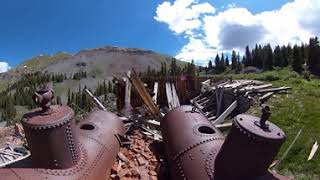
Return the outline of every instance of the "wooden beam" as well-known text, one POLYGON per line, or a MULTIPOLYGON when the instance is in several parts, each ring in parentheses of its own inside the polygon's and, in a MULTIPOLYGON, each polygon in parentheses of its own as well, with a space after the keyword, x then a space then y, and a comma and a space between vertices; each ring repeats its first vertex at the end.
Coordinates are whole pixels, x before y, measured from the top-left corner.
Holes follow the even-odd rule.
POLYGON ((302 129, 299 130, 299 131, 292 142, 289 146, 288 148, 278 162, 275 164, 274 169, 276 169, 285 158, 288 154, 292 148, 293 146, 296 142, 300 135, 301 135, 302 129))
POLYGON ((154 91, 153 91, 155 95, 153 96, 153 100, 156 105, 157 103, 158 89, 158 82, 155 82, 154 87, 154 91))
POLYGON ((131 71, 129 70, 126 74, 127 78, 125 78, 125 84, 126 82, 125 89, 125 104, 131 104, 130 100, 131 98, 131 84, 129 80, 129 79, 131 75, 131 71))
POLYGON ((174 83, 171 83, 171 87, 173 98, 175 103, 175 107, 180 107, 180 103, 178 95, 175 87, 174 83))
POLYGON ((154 103, 151 97, 144 86, 144 84, 138 76, 134 70, 133 70, 130 78, 129 78, 132 84, 135 88, 145 104, 146 105, 148 109, 155 118, 155 119, 160 120, 162 116, 158 108, 154 103))
POLYGON ((97 106, 100 110, 106 111, 106 109, 103 104, 99 101, 100 100, 96 98, 90 91, 91 90, 85 89, 85 92, 90 96, 93 101, 97 106))
POLYGON ((261 97, 259 97, 260 102, 262 103, 269 99, 274 93, 275 92, 269 92, 267 93, 261 97))
POLYGON ((172 95, 171 86, 169 82, 166 82, 166 94, 168 105, 169 110, 173 109, 174 105, 174 104, 173 100, 174 102, 172 95))
POLYGON ((213 123, 214 125, 222 123, 232 112, 237 106, 237 101, 235 101, 219 116, 213 123))
POLYGON ((280 88, 276 88, 262 89, 255 91, 258 93, 275 92, 276 92, 288 90, 293 89, 290 87, 278 87, 280 88))
POLYGON ((218 124, 214 126, 217 128, 227 128, 232 126, 232 123, 225 123, 223 124, 218 124))
POLYGON ((309 155, 308 160, 309 161, 313 158, 319 146, 317 142, 318 141, 316 141, 313 146, 309 155))

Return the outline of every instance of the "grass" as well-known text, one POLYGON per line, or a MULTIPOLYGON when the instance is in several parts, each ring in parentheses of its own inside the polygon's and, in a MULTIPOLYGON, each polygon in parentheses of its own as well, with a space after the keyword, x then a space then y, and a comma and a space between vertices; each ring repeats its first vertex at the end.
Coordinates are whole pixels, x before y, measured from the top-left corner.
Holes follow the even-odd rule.
POLYGON ((44 68, 51 64, 56 63, 61 60, 67 59, 71 57, 71 55, 66 53, 61 52, 56 54, 55 54, 51 56, 49 55, 45 55, 34 57, 31 59, 27 60, 16 68, 17 69, 22 68, 26 66, 27 69, 33 71, 40 71, 44 68))
MULTIPOLYGON (((292 91, 288 94, 282 94, 276 95, 270 99, 267 103, 272 109, 272 114, 270 120, 283 129, 286 134, 286 141, 283 145, 278 155, 277 160, 281 157, 292 141, 300 129, 302 129, 302 133, 293 147, 287 156, 283 161, 278 168, 279 173, 284 175, 291 176, 298 180, 315 179, 320 179, 320 149, 315 155, 312 161, 307 161, 308 156, 315 141, 320 142, 320 80, 316 78, 313 78, 309 81, 302 76, 288 69, 275 69, 277 70, 256 74, 244 74, 228 75, 235 79, 252 79, 266 81, 271 83, 275 86, 287 86, 292 87, 292 91)), ((255 110, 250 111, 259 115, 259 111, 255 110)))

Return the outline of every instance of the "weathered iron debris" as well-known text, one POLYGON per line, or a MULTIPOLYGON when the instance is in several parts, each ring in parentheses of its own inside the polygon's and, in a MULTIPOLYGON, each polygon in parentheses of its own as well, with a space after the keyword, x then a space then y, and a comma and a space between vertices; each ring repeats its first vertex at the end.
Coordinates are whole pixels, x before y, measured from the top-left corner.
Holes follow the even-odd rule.
POLYGON ((0 169, 0 179, 8 179, 12 180, 19 179, 32 179, 36 180, 49 179, 80 179, 105 180, 109 176, 112 165, 119 151, 120 147, 119 136, 124 136, 124 129, 123 124, 119 118, 115 115, 106 111, 97 110, 91 113, 82 121, 76 125, 73 117, 74 113, 70 107, 64 106, 51 106, 50 103, 53 96, 53 91, 49 89, 37 91, 33 97, 34 101, 42 107, 35 109, 24 115, 22 122, 27 141, 32 155, 25 161, 20 161, 10 166, 13 168, 4 168, 0 169))
MULTIPOLYGON (((36 109, 26 114, 22 121, 23 127, 31 154, 29 161, 15 164, 19 168, 8 168, 0 169, 1 178, 10 179, 169 179, 207 179, 226 180, 241 179, 258 180, 289 179, 268 170, 276 155, 285 139, 284 132, 268 120, 270 113, 269 107, 263 104, 275 93, 285 92, 291 88, 287 87, 272 88, 272 84, 265 84, 259 81, 247 80, 231 80, 214 83, 207 80, 202 83, 201 92, 198 96, 191 98, 181 97, 180 88, 187 87, 178 85, 173 81, 162 83, 154 82, 152 88, 144 83, 133 70, 133 74, 127 73, 124 82, 118 82, 118 103, 123 109, 119 110, 120 118, 108 112, 102 103, 88 89, 86 92, 100 109, 88 114, 79 124, 75 124, 72 109, 66 106, 49 106, 54 92, 48 89, 35 92, 34 101, 40 105, 42 109, 36 109), (262 117, 257 117, 244 114, 250 107, 254 99, 262 106, 262 117), (158 104, 161 85, 164 85, 167 107, 159 108, 158 104), (132 93, 141 98, 141 105, 137 107, 131 98, 132 93), (227 137, 218 129, 232 126, 227 137), (235 117, 232 123, 221 124, 226 118, 235 117), (180 99, 183 99, 183 104, 191 104, 180 106, 180 99)), ((187 92, 189 97, 195 92, 187 92)))
MULTIPOLYGON (((285 139, 285 135, 280 128, 268 121, 270 114, 270 108, 263 103, 274 94, 278 92, 283 93, 290 89, 289 87, 272 88, 272 84, 265 84, 259 81, 247 80, 229 80, 211 84, 209 80, 202 83, 202 92, 189 102, 194 106, 180 106, 179 97, 174 82, 161 83, 155 82, 152 97, 139 78, 135 76, 135 80, 131 82, 138 92, 144 92, 139 94, 144 103, 139 107, 134 107, 133 112, 130 116, 122 118, 128 130, 127 133, 144 134, 149 138, 143 143, 138 143, 138 147, 142 149, 149 146, 151 142, 160 142, 165 153, 155 155, 163 163, 157 164, 156 176, 151 176, 147 165, 141 165, 132 152, 136 152, 139 157, 141 152, 136 151, 137 143, 122 150, 126 158, 118 156, 116 163, 117 169, 110 179, 148 179, 139 173, 148 172, 150 179, 216 179, 220 180, 241 179, 289 179, 268 170, 276 155, 285 139), (158 84, 165 85, 167 106, 159 110, 161 116, 155 117, 155 112, 153 107, 157 107, 157 90, 162 88, 158 84), (257 117, 244 114, 250 107, 255 99, 262 106, 262 117, 257 117), (225 137, 218 127, 229 127, 232 126, 230 133, 225 137), (221 124, 229 117, 235 117, 233 123, 221 124), (140 168, 138 177, 134 168, 140 168), (134 164, 133 168, 129 164, 134 164), (122 163, 127 165, 118 165, 122 163)), ((121 96, 128 98, 126 89, 121 96)))

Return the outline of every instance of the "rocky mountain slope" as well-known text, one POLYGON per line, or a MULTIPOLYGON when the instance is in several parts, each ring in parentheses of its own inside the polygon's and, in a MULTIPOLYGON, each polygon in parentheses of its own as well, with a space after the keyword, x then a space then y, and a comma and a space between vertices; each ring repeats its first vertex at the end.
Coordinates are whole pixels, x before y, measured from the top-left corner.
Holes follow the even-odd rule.
MULTIPOLYGON (((148 50, 133 48, 125 48, 106 46, 106 47, 84 50, 81 51, 73 55, 67 53, 61 52, 54 55, 40 55, 27 60, 8 72, 0 74, 0 91, 7 87, 8 84, 10 84, 21 77, 25 73, 40 71, 57 74, 66 74, 67 77, 70 77, 77 72, 83 71, 87 72, 88 77, 80 80, 73 80, 69 78, 61 83, 58 83, 53 85, 58 95, 65 96, 68 89, 75 91, 78 89, 79 85, 83 86, 85 85, 90 88, 94 89, 99 82, 107 81, 111 79, 115 76, 123 76, 125 72, 133 68, 137 71, 143 72, 149 68, 152 69, 160 70, 161 64, 165 62, 168 66, 172 62, 172 57, 164 55, 148 50)), ((185 62, 177 61, 178 65, 183 66, 185 62)))

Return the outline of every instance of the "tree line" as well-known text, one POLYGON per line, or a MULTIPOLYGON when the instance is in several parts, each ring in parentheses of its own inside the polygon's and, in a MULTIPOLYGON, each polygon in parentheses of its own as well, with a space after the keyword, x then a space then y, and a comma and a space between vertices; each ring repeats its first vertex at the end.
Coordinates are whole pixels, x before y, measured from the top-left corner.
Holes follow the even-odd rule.
POLYGON ((271 70, 275 67, 286 67, 291 66, 294 71, 301 73, 306 70, 315 75, 320 75, 320 46, 318 38, 314 37, 315 38, 310 38, 309 43, 299 45, 295 44, 294 46, 290 45, 291 44, 281 46, 279 45, 275 46, 273 50, 270 44, 262 45, 256 44, 254 48, 250 49, 249 46, 246 46, 244 55, 241 58, 239 54, 232 50, 231 57, 231 62, 230 66, 228 57, 221 53, 221 56, 217 55, 214 60, 214 66, 213 64, 213 60, 210 60, 208 64, 204 69, 206 73, 211 73, 218 74, 223 72, 227 69, 235 70, 233 72, 240 72, 243 67, 247 67, 251 66, 255 67, 264 71, 271 70))
MULTIPOLYGON (((82 71, 76 73, 72 75, 68 78, 66 74, 61 73, 55 74, 44 72, 24 73, 26 74, 21 75, 20 79, 10 85, 8 85, 6 89, 0 92, 0 121, 6 121, 9 123, 15 119, 17 113, 15 107, 16 106, 26 106, 29 110, 35 108, 36 104, 31 100, 31 98, 35 91, 40 88, 46 84, 51 82, 56 83, 61 83, 65 80, 71 79, 78 80, 82 79, 87 77, 87 73, 82 71)), ((56 100, 52 102, 55 104, 61 104, 61 97, 56 96, 56 100)))
POLYGON ((162 61, 160 70, 158 71, 154 69, 151 69, 150 66, 148 66, 147 71, 141 74, 143 77, 143 75, 148 76, 155 76, 159 77, 174 76, 186 75, 191 76, 196 76, 198 72, 198 70, 193 60, 190 62, 184 62, 184 64, 181 64, 179 65, 176 58, 171 58, 171 62, 168 66, 166 62, 163 62, 162 61))

